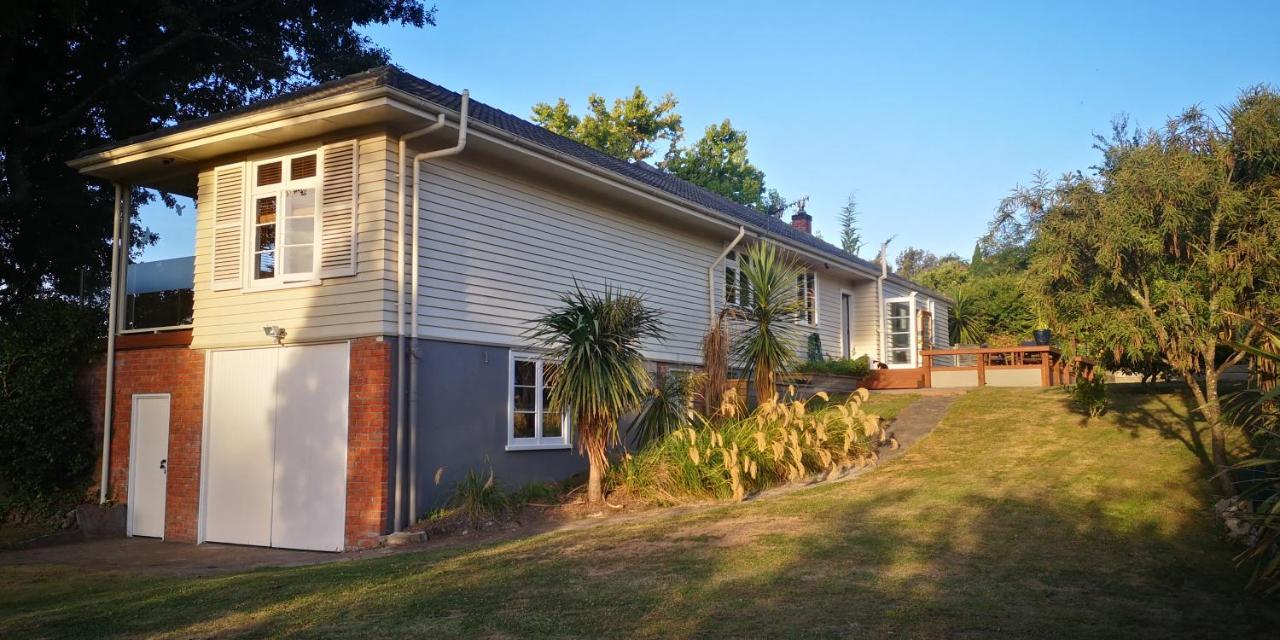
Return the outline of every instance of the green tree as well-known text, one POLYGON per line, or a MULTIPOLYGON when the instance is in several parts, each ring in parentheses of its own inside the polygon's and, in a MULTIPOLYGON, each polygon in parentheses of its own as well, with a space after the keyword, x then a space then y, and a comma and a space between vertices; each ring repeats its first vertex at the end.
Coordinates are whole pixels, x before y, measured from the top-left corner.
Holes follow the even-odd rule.
POLYGON ((646 306, 642 298, 606 285, 602 293, 586 292, 579 286, 560 297, 560 305, 536 320, 530 334, 532 341, 549 350, 548 360, 554 364, 550 378, 549 410, 569 414, 577 434, 578 448, 589 460, 588 503, 599 504, 603 501, 602 477, 608 466, 607 449, 619 441, 618 418, 641 406, 650 387, 650 381, 641 347, 644 340, 663 340, 664 334, 659 313, 646 306))
POLYGON ((738 311, 737 318, 743 321, 743 327, 734 340, 733 349, 734 356, 748 374, 754 378, 757 400, 762 403, 773 400, 776 396, 777 375, 791 370, 797 363, 799 336, 796 323, 801 303, 796 294, 796 284, 803 271, 799 263, 772 243, 760 242, 743 251, 739 269, 750 285, 750 295, 738 311))
MULTIPOLYGON (((387 62, 388 55, 359 30, 373 23, 434 24, 435 11, 416 0, 371 0, 349 3, 215 1, 168 2, 71 0, 64 2, 28 2, 9 5, 0 26, 0 146, 0 312, 16 300, 49 293, 77 293, 85 270, 102 283, 109 264, 113 192, 108 185, 83 177, 64 163, 77 152, 184 120, 220 112, 312 82, 327 80, 387 62)), ((155 237, 135 226, 134 237, 144 244, 155 237)), ((137 190, 133 202, 138 206, 152 198, 147 191, 137 190)))
POLYGON ((730 120, 726 119, 719 124, 707 126, 703 137, 690 147, 679 149, 666 165, 667 170, 676 176, 720 194, 733 201, 762 210, 766 209, 764 178, 764 173, 749 161, 747 149, 747 133, 732 127, 730 120))
POLYGON ((763 213, 772 217, 780 217, 782 214, 790 205, 784 196, 777 190, 772 188, 767 190, 761 205, 757 208, 763 213))
MULTIPOLYGON (((1085 341, 1095 351, 1157 353, 1185 382, 1211 429, 1211 463, 1221 472, 1228 466, 1220 393, 1220 377, 1246 354, 1237 347, 1219 353, 1219 337, 1231 334, 1234 313, 1260 318, 1280 303, 1277 287, 1280 280, 1280 198, 1280 95, 1263 87, 1244 92, 1236 103, 1224 110, 1221 123, 1195 107, 1170 120, 1163 129, 1131 134, 1123 122, 1118 123, 1111 139, 1099 145, 1105 159, 1093 177, 1069 173, 1047 190, 1022 190, 1016 194, 1034 235, 1031 284, 1058 326, 1085 341)), ((1238 341, 1247 346, 1260 337, 1256 325, 1238 341)), ((1230 479, 1221 474, 1222 490, 1232 494, 1230 479)))
POLYGON ((14 512, 28 516, 47 516, 81 500, 94 457, 90 415, 82 399, 79 375, 101 348, 98 339, 103 322, 97 309, 52 298, 23 300, 12 307, 5 322, 0 322, 0 488, 0 519, 14 512))
POLYGON ((839 218, 841 247, 846 251, 855 255, 859 253, 863 245, 862 239, 857 226, 857 219, 859 215, 855 194, 850 193, 841 211, 839 218))
MULTIPOLYGON (((897 255, 895 272, 909 279, 914 279, 917 275, 937 267, 944 258, 940 258, 935 254, 926 250, 908 246, 897 255)), ((944 259, 953 260, 959 260, 958 256, 950 255, 944 259)))
POLYGON ((957 256, 950 255, 943 258, 934 266, 919 273, 912 279, 922 285, 952 296, 967 285, 973 279, 969 264, 957 256))
POLYGON ((675 110, 679 101, 669 92, 655 104, 638 85, 629 97, 615 99, 610 107, 604 97, 594 93, 589 96, 587 112, 584 116, 575 116, 565 99, 561 98, 553 105, 544 102, 534 105, 532 120, 551 131, 591 147, 619 159, 634 162, 647 160, 657 152, 656 143, 665 140, 668 144, 667 155, 671 155, 683 134, 682 118, 675 110))

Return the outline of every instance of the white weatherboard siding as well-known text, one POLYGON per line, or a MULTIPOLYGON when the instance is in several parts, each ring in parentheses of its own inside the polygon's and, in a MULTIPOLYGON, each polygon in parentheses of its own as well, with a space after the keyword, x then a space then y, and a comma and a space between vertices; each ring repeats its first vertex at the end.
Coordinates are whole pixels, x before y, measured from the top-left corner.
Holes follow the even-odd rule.
MULTIPOLYGON (((200 171, 197 201, 194 288, 193 348, 260 345, 268 341, 261 327, 274 324, 286 329, 289 341, 320 340, 395 333, 394 301, 395 297, 394 263, 395 255, 394 206, 395 202, 394 143, 383 134, 358 136, 357 275, 326 279, 319 285, 256 291, 241 289, 212 291, 210 274, 213 222, 213 167, 200 171)), ((272 153, 262 153, 253 157, 271 157, 272 153)), ((244 158, 228 158, 224 162, 233 162, 244 158)), ((319 139, 312 146, 319 149, 319 139)), ((292 147, 301 150, 308 145, 292 147)))
POLYGON ((423 170, 422 205, 423 230, 419 320, 422 337, 517 346, 529 344, 523 334, 532 319, 558 304, 558 295, 573 288, 575 278, 586 288, 597 289, 605 282, 643 294, 650 305, 662 310, 667 341, 645 345, 648 358, 692 363, 701 361, 700 344, 708 320, 706 270, 724 246, 719 239, 692 235, 673 226, 538 186, 518 177, 455 159, 427 163, 423 170))

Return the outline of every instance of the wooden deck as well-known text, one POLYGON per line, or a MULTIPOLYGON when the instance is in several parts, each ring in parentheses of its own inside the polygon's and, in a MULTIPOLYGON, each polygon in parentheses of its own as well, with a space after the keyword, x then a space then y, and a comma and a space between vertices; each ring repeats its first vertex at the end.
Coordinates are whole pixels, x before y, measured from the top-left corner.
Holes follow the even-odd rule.
POLYGON ((1093 363, 1081 357, 1064 358, 1060 351, 1050 346, 1028 346, 997 348, 967 348, 924 350, 920 352, 922 366, 918 368, 874 370, 862 383, 868 389, 962 388, 984 386, 1047 387, 1074 383, 1077 377, 1093 378, 1093 363))

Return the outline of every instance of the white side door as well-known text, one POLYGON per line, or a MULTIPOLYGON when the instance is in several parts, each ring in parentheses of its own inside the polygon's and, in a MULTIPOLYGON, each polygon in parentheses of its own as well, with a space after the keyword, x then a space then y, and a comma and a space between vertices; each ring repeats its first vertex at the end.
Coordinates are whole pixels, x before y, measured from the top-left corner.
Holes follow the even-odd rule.
POLYGON ((165 521, 168 446, 170 411, 170 396, 166 394, 139 394, 132 396, 127 519, 129 535, 163 538, 165 521))
POLYGON ((233 351, 211 351, 206 446, 204 536, 205 541, 265 546, 271 545, 272 505, 275 447, 275 408, 278 349, 268 348, 233 351))
POLYGON ((273 497, 270 545, 283 548, 340 551, 344 548, 348 429, 348 367, 349 345, 339 344, 279 348, 276 401, 276 424, 273 497))

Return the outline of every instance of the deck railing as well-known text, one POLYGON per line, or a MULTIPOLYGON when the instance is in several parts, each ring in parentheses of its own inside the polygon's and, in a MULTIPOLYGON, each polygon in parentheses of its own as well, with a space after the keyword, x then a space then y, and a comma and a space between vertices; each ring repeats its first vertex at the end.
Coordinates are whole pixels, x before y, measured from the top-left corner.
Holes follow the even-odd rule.
POLYGON ((1003 386, 1053 386, 1073 383, 1079 377, 1092 378, 1094 364, 1082 357, 1064 358, 1061 352, 1052 346, 1020 346, 1016 347, 962 347, 947 349, 933 349, 920 351, 925 388, 942 387, 1003 386))

